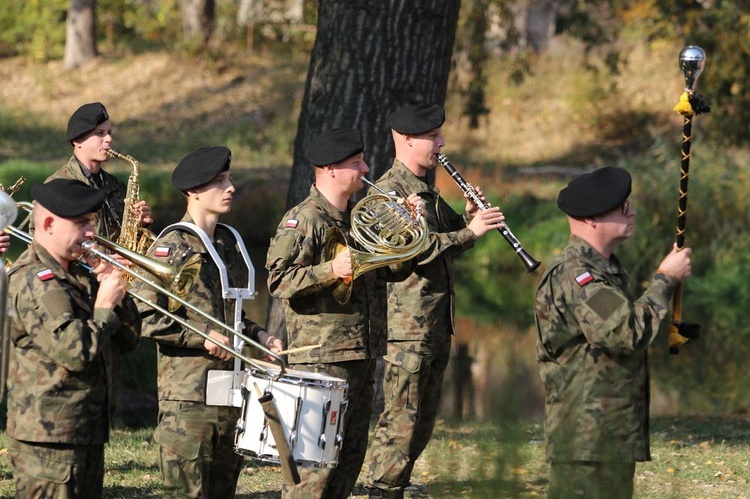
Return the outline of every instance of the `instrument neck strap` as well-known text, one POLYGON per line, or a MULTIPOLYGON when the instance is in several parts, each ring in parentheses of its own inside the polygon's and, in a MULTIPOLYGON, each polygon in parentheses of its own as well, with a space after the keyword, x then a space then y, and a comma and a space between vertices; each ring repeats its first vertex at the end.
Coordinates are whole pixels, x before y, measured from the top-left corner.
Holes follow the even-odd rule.
MULTIPOLYGON (((226 266, 216 250, 208 235, 199 227, 193 223, 183 222, 178 222, 167 227, 159 234, 158 239, 174 230, 181 230, 191 233, 200 239, 219 270, 223 298, 234 300, 234 330, 241 333, 245 326, 242 320, 242 299, 253 299, 256 294, 254 285, 255 279, 255 270, 247 252, 243 239, 235 229, 225 224, 218 224, 227 229, 233 234, 238 248, 242 256, 248 272, 248 282, 245 288, 230 287, 226 266)), ((237 388, 239 378, 238 374, 241 370, 241 363, 239 358, 235 357, 233 370, 235 374, 233 381, 233 388, 237 388)), ((241 351, 245 341, 235 335, 233 343, 235 349, 241 351)))
POLYGON ((245 246, 242 238, 236 230, 230 226, 225 224, 217 224, 227 229, 232 233, 236 241, 237 247, 241 254, 248 271, 248 277, 247 286, 243 288, 230 287, 226 266, 216 250, 213 243, 205 232, 195 224, 187 222, 178 222, 167 227, 159 234, 158 238, 162 238, 166 234, 175 230, 180 230, 188 232, 199 238, 219 270, 222 289, 222 295, 224 299, 233 299, 240 303, 244 299, 252 299, 256 296, 255 287, 255 270, 245 246))

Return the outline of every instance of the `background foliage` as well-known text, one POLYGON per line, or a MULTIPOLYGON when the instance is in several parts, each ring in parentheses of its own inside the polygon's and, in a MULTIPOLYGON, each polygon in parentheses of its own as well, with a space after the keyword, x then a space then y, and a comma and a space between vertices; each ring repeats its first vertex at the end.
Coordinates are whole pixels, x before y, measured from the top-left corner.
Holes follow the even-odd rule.
MULTIPOLYGON (((745 368, 750 330, 743 310, 750 295, 749 173, 750 105, 750 4, 746 1, 560 0, 547 49, 536 52, 527 45, 523 23, 523 1, 463 0, 446 121, 447 154, 466 178, 482 186, 492 202, 502 208, 514 233, 532 255, 547 264, 567 242, 567 225, 554 204, 557 192, 574 174, 607 164, 623 165, 635 175, 633 205, 638 212, 637 233, 617 251, 630 273, 636 292, 674 241, 681 118, 671 111, 684 85, 676 57, 685 44, 698 44, 706 50, 709 60, 698 85, 713 111, 696 119, 690 186, 687 244, 694 248, 694 276, 685 286, 685 319, 703 324, 704 336, 672 358, 658 341, 652 350, 655 384, 660 393, 662 413, 747 413, 750 382, 745 368)), ((261 18, 240 22, 240 1, 218 0, 216 35, 207 51, 198 53, 182 43, 177 0, 98 0, 97 11, 101 57, 90 72, 64 73, 61 68, 67 0, 7 0, 0 3, 0 73, 0 182, 8 184, 21 174, 29 176, 26 188, 61 165, 71 152, 60 139, 68 116, 83 100, 103 100, 117 120, 117 141, 146 166, 142 191, 165 226, 182 213, 181 199, 172 195, 168 173, 187 150, 219 141, 235 152, 236 178, 250 194, 237 205, 231 223, 239 227, 261 256, 282 211, 306 62, 313 40, 317 1, 303 1, 302 19, 287 21, 279 1, 261 18)), ((542 271, 528 275, 500 235, 487 237, 458 260, 458 314, 477 323, 502 324, 494 332, 510 345, 533 339, 532 296, 542 271)), ((458 208, 463 203, 454 185, 438 171, 440 189, 458 208)), ((114 172, 126 177, 126 167, 112 165, 114 172)), ((258 299, 254 316, 262 318, 263 307, 258 299)), ((18 198, 29 199, 25 189, 18 198)))

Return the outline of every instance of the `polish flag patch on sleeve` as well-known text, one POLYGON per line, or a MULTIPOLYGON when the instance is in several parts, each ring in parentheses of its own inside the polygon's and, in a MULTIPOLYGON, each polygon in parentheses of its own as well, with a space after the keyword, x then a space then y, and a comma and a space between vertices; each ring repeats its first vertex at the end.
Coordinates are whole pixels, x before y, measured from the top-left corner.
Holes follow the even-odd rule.
POLYGON ((295 219, 288 219, 285 223, 285 227, 288 228, 297 228, 299 222, 295 219))
POLYGON ((46 269, 41 271, 36 274, 39 279, 44 282, 48 281, 54 278, 54 274, 50 269, 46 269))
POLYGON ((593 276, 587 271, 577 276, 575 279, 579 286, 584 286, 590 282, 593 281, 593 276))
POLYGON ((160 246, 156 248, 154 252, 154 256, 161 257, 166 257, 170 255, 171 249, 170 247, 164 246, 160 246))

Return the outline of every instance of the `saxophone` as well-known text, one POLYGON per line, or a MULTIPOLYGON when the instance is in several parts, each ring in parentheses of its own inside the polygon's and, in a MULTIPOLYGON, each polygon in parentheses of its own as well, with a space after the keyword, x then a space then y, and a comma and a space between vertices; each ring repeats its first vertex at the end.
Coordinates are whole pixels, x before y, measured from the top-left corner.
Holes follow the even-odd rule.
POLYGON ((130 163, 132 167, 132 171, 129 177, 127 187, 124 203, 124 209, 121 229, 117 244, 129 250, 144 255, 155 240, 155 235, 143 226, 140 215, 136 215, 133 211, 132 207, 140 198, 140 167, 137 160, 127 154, 123 154, 113 149, 109 149, 108 152, 109 157, 122 159, 130 163))

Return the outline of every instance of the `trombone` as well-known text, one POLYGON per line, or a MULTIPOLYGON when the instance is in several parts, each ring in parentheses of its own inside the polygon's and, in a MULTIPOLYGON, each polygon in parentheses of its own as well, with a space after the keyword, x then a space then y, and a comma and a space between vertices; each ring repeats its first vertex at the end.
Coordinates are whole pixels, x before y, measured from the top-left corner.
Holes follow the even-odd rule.
POLYGON ((173 302, 185 307, 211 323, 235 336, 245 342, 254 346, 274 359, 280 365, 280 372, 276 376, 260 363, 211 337, 208 333, 197 328, 181 317, 130 289, 127 292, 134 298, 148 305, 176 322, 182 326, 198 334, 231 354, 235 357, 264 371, 270 376, 276 378, 285 374, 286 364, 280 356, 254 340, 235 330, 231 327, 183 299, 182 290, 189 291, 189 281, 180 278, 183 273, 188 272, 197 276, 196 262, 191 259, 182 266, 175 268, 170 272, 173 285, 182 287, 174 291, 128 267, 110 255, 98 249, 99 245, 124 257, 129 261, 157 276, 164 276, 163 267, 161 263, 120 246, 96 234, 93 240, 86 241, 82 244, 87 263, 91 266, 92 260, 102 259, 118 268, 124 272, 168 297, 173 302))
MULTIPOLYGON (((101 260, 111 264, 124 272, 168 297, 171 303, 176 303, 197 314, 217 327, 226 331, 245 342, 257 348, 274 359, 281 369, 275 374, 261 363, 214 339, 207 333, 195 327, 185 319, 175 314, 173 310, 169 310, 146 298, 131 289, 127 291, 132 297, 148 305, 186 328, 227 351, 233 356, 265 372, 273 379, 278 379, 286 373, 286 364, 280 356, 264 346, 232 328, 228 325, 186 301, 182 289, 188 291, 191 278, 198 274, 194 262, 190 260, 178 268, 166 266, 150 258, 124 248, 96 234, 93 238, 82 243, 84 253, 81 264, 90 270, 101 260), (169 280, 172 289, 145 276, 121 263, 117 259, 101 250, 99 246, 103 247, 122 256, 139 267, 153 274, 162 280, 169 280)), ((28 244, 33 240, 32 236, 25 231, 9 225, 5 230, 28 244)), ((33 203, 16 203, 27 211, 33 208, 33 203)))

